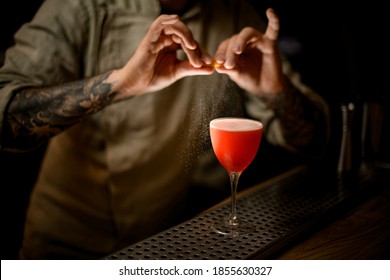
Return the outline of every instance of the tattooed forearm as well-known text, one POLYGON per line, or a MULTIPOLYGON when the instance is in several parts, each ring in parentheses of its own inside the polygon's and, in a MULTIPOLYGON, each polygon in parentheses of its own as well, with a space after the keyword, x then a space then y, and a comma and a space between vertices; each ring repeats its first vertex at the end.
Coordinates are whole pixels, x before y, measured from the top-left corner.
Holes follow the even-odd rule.
POLYGON ((285 91, 278 94, 274 99, 264 100, 268 107, 274 110, 276 118, 280 121, 282 130, 286 143, 305 154, 314 155, 319 154, 322 152, 327 140, 327 127, 326 118, 321 109, 300 92, 287 80, 285 91))
POLYGON ((106 81, 111 72, 99 76, 81 81, 74 82, 55 87, 45 88, 30 88, 19 92, 15 95, 8 108, 5 119, 5 139, 3 139, 3 145, 12 149, 24 149, 33 147, 45 141, 51 137, 61 132, 70 126, 78 122, 86 116, 95 113, 113 102, 116 93, 111 91, 113 86, 106 81))

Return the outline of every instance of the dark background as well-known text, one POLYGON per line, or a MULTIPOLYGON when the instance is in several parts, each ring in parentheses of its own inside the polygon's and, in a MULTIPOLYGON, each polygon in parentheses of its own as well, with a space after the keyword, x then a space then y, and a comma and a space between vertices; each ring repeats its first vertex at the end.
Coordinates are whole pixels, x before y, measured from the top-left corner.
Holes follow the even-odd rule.
MULTIPOLYGON (((290 60, 295 70, 301 72, 302 80, 325 98, 331 109, 332 123, 331 146, 325 160, 328 166, 336 168, 338 158, 341 132, 341 123, 340 104, 353 101, 358 107, 368 101, 378 104, 382 111, 383 121, 373 123, 381 132, 379 150, 373 157, 382 161, 389 162, 390 156, 388 145, 389 141, 388 123, 390 86, 389 65, 389 44, 385 38, 389 34, 386 10, 379 0, 351 4, 340 1, 315 1, 303 0, 291 1, 287 0, 261 1, 249 0, 262 15, 267 7, 273 7, 281 19, 280 44, 282 51, 290 60)), ((0 152, 0 178, 3 231, 1 259, 17 259, 23 228, 24 218, 30 192, 40 166, 40 162, 45 146, 32 152, 21 154, 12 154, 0 152)), ((15 0, 1 6, 0 27, 0 65, 2 65, 5 49, 13 44, 13 34, 23 23, 31 19, 42 0, 15 0)), ((358 132, 361 126, 361 116, 358 110, 356 125, 358 132)))

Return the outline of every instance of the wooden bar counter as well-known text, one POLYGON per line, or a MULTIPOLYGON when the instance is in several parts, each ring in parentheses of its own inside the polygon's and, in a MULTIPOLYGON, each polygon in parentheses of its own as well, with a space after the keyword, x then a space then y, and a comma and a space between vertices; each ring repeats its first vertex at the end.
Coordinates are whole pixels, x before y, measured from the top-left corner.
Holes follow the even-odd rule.
POLYGON ((327 224, 315 228, 292 243, 273 257, 279 259, 326 259, 330 260, 345 259, 361 259, 366 260, 385 259, 390 260, 390 181, 388 187, 377 191, 367 197, 363 197, 356 205, 344 213, 342 212, 337 216, 330 219, 327 224))

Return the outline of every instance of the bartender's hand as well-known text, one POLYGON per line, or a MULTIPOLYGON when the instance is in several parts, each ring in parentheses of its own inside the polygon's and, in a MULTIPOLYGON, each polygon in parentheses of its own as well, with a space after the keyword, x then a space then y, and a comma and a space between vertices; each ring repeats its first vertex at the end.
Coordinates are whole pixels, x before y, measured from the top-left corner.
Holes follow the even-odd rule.
POLYGON ((239 33, 222 42, 218 48, 215 57, 216 64, 221 67, 215 67, 217 72, 226 74, 243 89, 259 97, 270 98, 284 90, 284 79, 281 60, 277 47, 277 40, 280 26, 278 17, 272 9, 268 9, 266 12, 269 23, 264 34, 250 27, 245 28, 239 33))
POLYGON ((114 72, 110 78, 116 88, 118 94, 117 98, 122 98, 163 89, 176 81, 186 76, 197 75, 207 75, 213 73, 214 69, 209 66, 212 62, 212 58, 194 39, 190 30, 179 19, 178 15, 161 15, 151 25, 148 32, 133 55, 124 67, 114 72), (181 61, 177 57, 177 52, 181 48, 187 56, 188 60, 181 61))

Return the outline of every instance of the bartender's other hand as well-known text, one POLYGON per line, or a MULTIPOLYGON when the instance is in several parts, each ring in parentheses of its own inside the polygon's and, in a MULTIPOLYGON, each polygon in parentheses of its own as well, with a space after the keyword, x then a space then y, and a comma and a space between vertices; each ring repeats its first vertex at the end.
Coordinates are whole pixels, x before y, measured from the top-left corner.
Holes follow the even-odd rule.
POLYGON ((236 34, 221 43, 215 55, 215 62, 222 66, 215 68, 217 72, 226 74, 236 83, 242 88, 253 94, 258 96, 269 97, 268 95, 280 92, 284 89, 284 79, 281 60, 277 46, 277 40, 280 26, 279 19, 273 9, 267 9, 268 25, 264 34, 259 32, 253 28, 249 27, 244 28, 240 33, 236 34))

